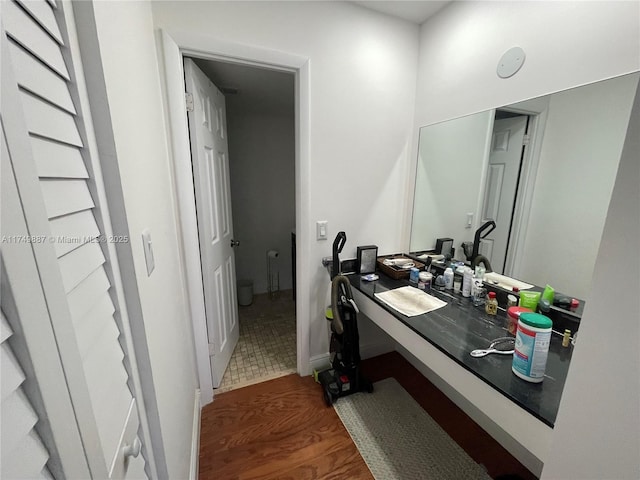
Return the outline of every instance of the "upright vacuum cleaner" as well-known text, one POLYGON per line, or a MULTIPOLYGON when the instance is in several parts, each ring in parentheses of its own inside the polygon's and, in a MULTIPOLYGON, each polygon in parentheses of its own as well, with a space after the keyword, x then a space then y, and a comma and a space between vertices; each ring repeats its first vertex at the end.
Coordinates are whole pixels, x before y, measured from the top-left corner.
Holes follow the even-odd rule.
POLYGON ((359 337, 357 323, 358 308, 353 298, 350 283, 347 277, 341 274, 340 267, 339 255, 346 242, 346 232, 339 232, 333 244, 333 255, 331 271, 331 308, 327 310, 327 318, 331 323, 330 356, 331 368, 320 372, 317 377, 318 381, 322 386, 324 399, 327 405, 331 406, 337 398, 363 391, 371 393, 373 389, 373 384, 362 376, 360 369, 359 337))

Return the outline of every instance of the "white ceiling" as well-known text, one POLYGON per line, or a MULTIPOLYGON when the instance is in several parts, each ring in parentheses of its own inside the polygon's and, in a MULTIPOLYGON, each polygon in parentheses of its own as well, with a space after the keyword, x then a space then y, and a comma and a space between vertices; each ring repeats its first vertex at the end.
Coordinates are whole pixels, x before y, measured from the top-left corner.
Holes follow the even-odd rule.
POLYGON ((426 20, 451 2, 451 0, 441 1, 432 0, 414 1, 399 0, 395 1, 391 0, 383 0, 375 1, 353 1, 358 5, 390 15, 410 21, 417 24, 421 24, 426 20))
MULTIPOLYGON (((225 93, 227 106, 235 109, 239 109, 293 115, 294 109, 294 77, 291 73, 250 66, 198 59, 194 59, 196 63, 214 83, 219 88, 225 93), (224 92, 225 88, 237 89, 237 94, 231 94, 224 92)), ((362 7, 373 10, 418 24, 422 24, 425 20, 449 4, 451 0, 441 1, 431 0, 415 1, 397 0, 363 1, 347 0, 362 7)))
POLYGON ((211 80, 225 95, 227 107, 237 109, 283 114, 294 115, 294 74, 292 73, 251 66, 198 59, 193 60, 211 80), (238 89, 234 95, 224 91, 228 88, 238 89))

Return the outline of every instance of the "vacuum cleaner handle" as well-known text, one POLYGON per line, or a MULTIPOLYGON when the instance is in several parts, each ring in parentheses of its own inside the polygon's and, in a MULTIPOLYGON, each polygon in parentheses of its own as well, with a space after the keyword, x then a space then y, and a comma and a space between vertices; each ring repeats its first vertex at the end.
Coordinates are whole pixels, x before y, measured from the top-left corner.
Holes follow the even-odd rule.
POLYGON ((494 220, 489 220, 482 225, 475 233, 472 253, 471 258, 472 262, 479 253, 480 240, 485 238, 496 228, 496 224, 494 220), (489 228, 489 230, 485 232, 489 228))
POLYGON ((336 276, 340 274, 340 267, 339 254, 342 250, 346 242, 347 237, 345 231, 340 231, 335 238, 333 244, 332 272, 332 280, 336 276))

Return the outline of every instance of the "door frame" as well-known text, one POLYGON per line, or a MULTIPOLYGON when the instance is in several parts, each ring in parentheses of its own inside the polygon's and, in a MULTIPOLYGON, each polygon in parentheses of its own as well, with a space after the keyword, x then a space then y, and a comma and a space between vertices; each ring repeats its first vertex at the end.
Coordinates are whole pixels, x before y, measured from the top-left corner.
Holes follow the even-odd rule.
POLYGON ((495 109, 521 114, 529 117, 529 124, 527 134, 530 140, 525 147, 521 167, 521 173, 516 194, 515 205, 513 216, 512 229, 507 249, 507 255, 505 260, 504 275, 520 278, 522 259, 525 248, 530 214, 540 157, 548 111, 549 96, 522 102, 512 105, 495 109))
POLYGON ((195 353, 201 396, 201 406, 213 401, 213 391, 207 334, 202 275, 200 259, 187 113, 185 106, 185 89, 183 57, 187 56, 269 68, 295 73, 295 180, 296 230, 299 241, 296 253, 297 278, 296 327, 297 371, 299 375, 308 375, 310 367, 309 344, 310 316, 307 311, 310 304, 310 268, 305 268, 304 261, 310 259, 310 205, 309 196, 310 174, 310 110, 309 59, 302 56, 225 41, 218 38, 178 30, 160 29, 160 35, 164 64, 164 78, 167 97, 168 125, 170 133, 174 179, 176 188, 176 206, 180 224, 184 273, 193 328, 195 353))

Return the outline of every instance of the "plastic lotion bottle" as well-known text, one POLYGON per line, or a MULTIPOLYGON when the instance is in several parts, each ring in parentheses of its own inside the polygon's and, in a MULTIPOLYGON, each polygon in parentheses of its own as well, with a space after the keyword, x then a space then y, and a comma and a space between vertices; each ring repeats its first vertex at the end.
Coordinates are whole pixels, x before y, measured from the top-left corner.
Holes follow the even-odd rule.
POLYGON ((452 290, 453 288, 454 279, 454 275, 453 271, 451 267, 447 267, 445 270, 444 274, 445 284, 445 289, 448 290, 452 290))
POLYGON ((470 297, 471 293, 473 277, 473 272, 471 268, 465 267, 463 276, 462 293, 463 297, 470 297))
POLYGON ((552 321, 547 317, 541 314, 528 312, 520 314, 516 335, 512 366, 512 370, 515 375, 527 381, 537 383, 542 382, 544 377, 548 353, 552 332, 552 321))

